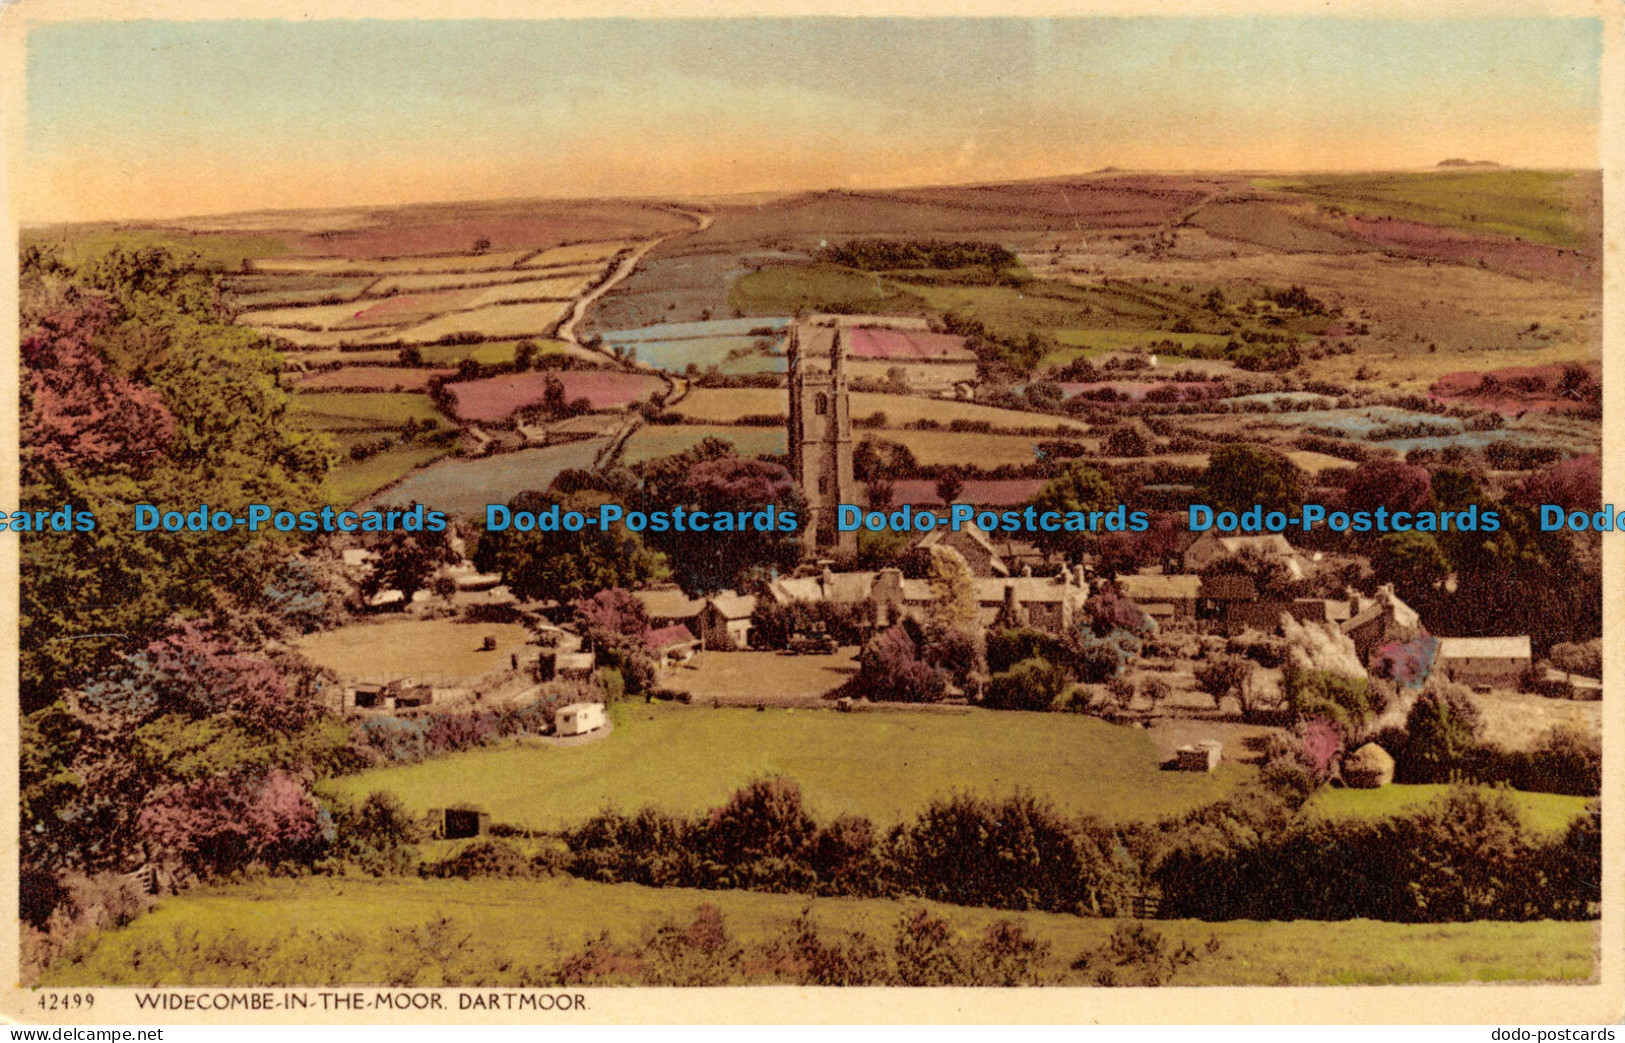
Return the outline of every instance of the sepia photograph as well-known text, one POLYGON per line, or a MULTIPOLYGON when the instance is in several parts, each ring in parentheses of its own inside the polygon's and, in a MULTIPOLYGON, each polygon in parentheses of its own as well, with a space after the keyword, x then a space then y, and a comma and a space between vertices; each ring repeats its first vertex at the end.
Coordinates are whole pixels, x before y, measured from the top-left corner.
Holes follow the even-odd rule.
POLYGON ((22 1022, 625 1018, 671 985, 718 997, 715 1018, 777 1017, 748 987, 798 987, 831 1020, 886 1016, 847 987, 891 987, 920 1021, 955 1017, 917 989, 1040 987, 1057 1019, 1148 993, 1384 995, 1401 1021, 1452 1017, 1445 986, 1549 1011, 1619 1012, 1618 909, 1604 899, 1604 619, 1621 608, 1602 564, 1625 520, 1604 495, 1606 181, 1616 7, 1129 11, 645 11, 214 8, 18 1, 1 14, 15 337, 1 508, 16 775, 16 939, 5 1009, 22 1022))

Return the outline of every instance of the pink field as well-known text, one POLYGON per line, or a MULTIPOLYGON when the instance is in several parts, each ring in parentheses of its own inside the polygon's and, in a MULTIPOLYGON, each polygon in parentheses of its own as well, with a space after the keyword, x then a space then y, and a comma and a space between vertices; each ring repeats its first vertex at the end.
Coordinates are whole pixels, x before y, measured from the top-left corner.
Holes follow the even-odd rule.
POLYGON ((1379 247, 1398 250, 1418 258, 1517 270, 1547 277, 1566 279, 1594 279, 1600 277, 1600 262, 1576 251, 1495 236, 1484 235, 1399 219, 1350 216, 1346 219, 1349 229, 1362 239, 1379 247))
POLYGON ((426 389, 430 379, 436 376, 451 376, 457 371, 451 369, 417 368, 378 366, 354 366, 303 375, 295 379, 294 385, 303 390, 317 391, 326 390, 347 390, 418 391, 426 389))
POLYGON ((1590 378, 1581 386, 1570 388, 1575 394, 1563 393, 1563 367, 1558 365, 1511 367, 1488 371, 1473 370, 1448 373, 1436 380, 1430 388, 1430 396, 1441 401, 1460 402, 1507 414, 1529 411, 1543 412, 1577 408, 1591 400, 1601 379, 1600 367, 1594 363, 1584 366, 1590 378), (1486 378, 1492 379, 1491 387, 1484 387, 1486 378))
POLYGON ((921 331, 875 328, 860 328, 852 331, 850 342, 851 354, 856 358, 974 361, 976 356, 959 336, 921 331))
POLYGON ((482 291, 475 289, 460 290, 415 294, 405 294, 388 297, 359 310, 343 325, 351 327, 392 326, 422 321, 437 314, 469 307, 482 291))
POLYGON ((569 371, 520 373, 446 385, 453 398, 455 412, 462 420, 487 421, 505 418, 523 407, 543 402, 548 378, 555 377, 563 384, 567 399, 587 398, 594 409, 616 408, 645 399, 653 392, 664 387, 664 382, 656 377, 610 370, 575 370, 569 371))
MULTIPOLYGON (((1046 484, 1043 479, 1009 479, 1005 480, 966 480, 955 502, 984 507, 1007 507, 1025 503, 1046 484)), ((907 505, 923 507, 943 506, 944 502, 936 489, 936 482, 928 480, 899 480, 893 484, 892 503, 898 506, 907 505)))

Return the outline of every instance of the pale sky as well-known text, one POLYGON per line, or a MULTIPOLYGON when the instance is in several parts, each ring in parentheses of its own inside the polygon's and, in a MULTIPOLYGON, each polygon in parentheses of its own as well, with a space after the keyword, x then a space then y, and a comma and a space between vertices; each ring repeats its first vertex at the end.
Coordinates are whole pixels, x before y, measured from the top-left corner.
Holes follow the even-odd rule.
POLYGON ((1428 167, 1451 156, 1541 167, 1597 167, 1601 22, 1587 18, 1491 18, 1414 20, 1302 17, 1153 18, 871 19, 73 22, 38 26, 28 34, 27 135, 16 191, 24 222, 170 216, 277 208, 540 196, 691 195, 838 187, 859 188, 1000 180, 1086 172, 1098 168, 1307 170, 1428 167))

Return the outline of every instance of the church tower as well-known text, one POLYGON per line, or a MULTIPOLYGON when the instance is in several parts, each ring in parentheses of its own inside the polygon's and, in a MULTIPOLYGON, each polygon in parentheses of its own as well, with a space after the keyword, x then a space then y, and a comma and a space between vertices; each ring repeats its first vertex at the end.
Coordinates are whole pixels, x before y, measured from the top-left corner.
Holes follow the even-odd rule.
POLYGON ((789 376, 789 411, 787 441, 792 473, 809 508, 802 531, 807 556, 832 555, 843 558, 856 557, 857 532, 835 532, 836 505, 856 503, 849 395, 844 360, 849 332, 838 326, 796 321, 789 328, 788 354, 789 376))

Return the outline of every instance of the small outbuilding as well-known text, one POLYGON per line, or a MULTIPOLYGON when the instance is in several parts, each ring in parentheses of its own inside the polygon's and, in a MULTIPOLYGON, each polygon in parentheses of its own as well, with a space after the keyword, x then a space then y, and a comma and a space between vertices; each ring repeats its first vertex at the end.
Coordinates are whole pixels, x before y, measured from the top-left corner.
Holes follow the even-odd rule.
POLYGON ((599 703, 574 703, 562 707, 556 712, 554 732, 556 736, 566 737, 586 734, 606 726, 605 707, 599 703))
POLYGON ((1193 744, 1180 747, 1175 751, 1175 768, 1180 771, 1211 772, 1215 770, 1221 761, 1223 744, 1216 740, 1204 740, 1193 744))
POLYGON ((646 646, 658 665, 669 666, 688 661, 699 646, 699 641, 687 627, 681 624, 674 624, 649 632, 645 639, 646 646))
POLYGON ((482 836, 488 834, 490 817, 489 813, 479 809, 465 806, 431 809, 429 814, 431 834, 437 839, 464 839, 482 836))
POLYGON ((1394 779, 1395 759, 1384 749, 1375 743, 1367 743, 1345 757, 1340 775, 1346 787, 1361 789, 1374 789, 1390 784, 1394 779))
POLYGON ((1510 688, 1520 688, 1531 672, 1532 654, 1530 638, 1526 635, 1498 637, 1442 638, 1433 669, 1455 683, 1510 688))

